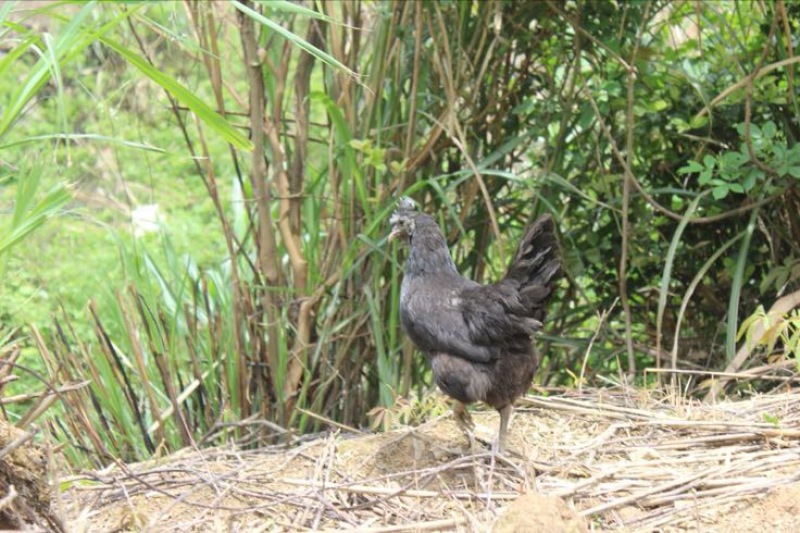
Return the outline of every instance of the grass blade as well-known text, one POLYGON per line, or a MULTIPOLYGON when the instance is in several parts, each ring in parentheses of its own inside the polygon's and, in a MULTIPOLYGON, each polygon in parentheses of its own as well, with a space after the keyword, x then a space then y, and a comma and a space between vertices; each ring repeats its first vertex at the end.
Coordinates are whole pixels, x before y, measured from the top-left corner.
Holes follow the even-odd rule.
POLYGON ((671 241, 665 261, 663 272, 660 284, 658 305, 657 309, 656 354, 657 367, 661 368, 661 347, 663 320, 664 311, 666 307, 673 265, 675 260, 677 249, 684 231, 687 226, 689 221, 693 216, 698 206, 700 201, 707 193, 704 193, 699 195, 691 202, 678 225, 671 241))
POLYGON ((704 278, 710 268, 731 246, 737 242, 744 236, 743 232, 731 239, 718 249, 703 265, 698 271, 686 290, 676 319, 675 332, 671 356, 671 369, 677 368, 677 360, 679 337, 682 321, 690 300, 696 289, 704 278))
POLYGON ((736 340, 738 328, 738 311, 741 294, 741 290, 745 280, 744 279, 745 269, 752 236, 756 227, 758 216, 760 209, 756 208, 752 210, 740 249, 732 281, 732 287, 729 300, 726 329, 726 361, 731 362, 735 356, 736 352, 736 340))

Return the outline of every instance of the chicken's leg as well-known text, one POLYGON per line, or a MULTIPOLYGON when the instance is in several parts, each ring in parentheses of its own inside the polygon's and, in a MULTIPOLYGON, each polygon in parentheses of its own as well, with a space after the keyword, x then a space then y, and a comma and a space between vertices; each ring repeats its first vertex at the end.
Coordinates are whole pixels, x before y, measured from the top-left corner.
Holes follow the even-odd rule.
POLYGON ((455 420, 460 429, 461 429, 469 440, 470 448, 474 453, 475 447, 475 437, 474 433, 475 425, 471 415, 464 404, 456 400, 453 408, 453 412, 455 420))
POLYGON ((513 411, 513 405, 509 403, 498 410, 500 414, 500 423, 498 435, 496 451, 502 454, 504 451, 505 443, 505 439, 510 418, 513 411))

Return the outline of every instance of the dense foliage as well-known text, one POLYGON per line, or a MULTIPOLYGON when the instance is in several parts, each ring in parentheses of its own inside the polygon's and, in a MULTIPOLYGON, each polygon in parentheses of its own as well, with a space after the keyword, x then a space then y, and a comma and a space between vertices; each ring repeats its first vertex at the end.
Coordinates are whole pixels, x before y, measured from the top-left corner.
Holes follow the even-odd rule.
POLYGON ((9 393, 42 389, 33 374, 51 388, 10 401, 15 422, 31 422, 53 405, 46 426, 73 459, 139 458, 158 450, 234 437, 255 442, 328 424, 365 425, 370 412, 385 424, 395 415, 436 408, 420 397, 431 387, 428 369, 398 328, 399 251, 386 242, 387 219, 399 195, 411 195, 446 228, 456 261, 463 273, 484 282, 500 275, 525 224, 544 211, 558 220, 567 272, 540 343, 546 358, 537 382, 543 385, 650 383, 664 375, 643 369, 682 369, 682 389, 706 394, 705 372, 788 361, 798 352, 800 252, 800 126, 794 49, 800 29, 800 4, 774 2, 262 2, 188 2, 7 4, 0 7, 0 201, 15 213, 0 219, 6 282, 0 290, 5 361, 0 378, 14 373, 23 378, 9 393), (161 212, 160 233, 148 233, 136 215, 153 203, 161 212), (37 194, 40 181, 54 189, 37 194))

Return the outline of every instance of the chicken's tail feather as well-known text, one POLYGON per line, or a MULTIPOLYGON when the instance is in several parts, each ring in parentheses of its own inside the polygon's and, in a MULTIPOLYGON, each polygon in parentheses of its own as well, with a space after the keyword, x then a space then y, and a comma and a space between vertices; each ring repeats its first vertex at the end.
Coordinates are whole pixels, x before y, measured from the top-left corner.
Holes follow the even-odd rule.
POLYGON ((530 225, 520 243, 514 258, 509 266, 505 279, 512 280, 518 284, 521 302, 525 308, 530 311, 530 317, 540 322, 544 321, 546 314, 546 306, 553 292, 555 284, 562 273, 560 251, 552 218, 548 215, 543 215, 530 225))

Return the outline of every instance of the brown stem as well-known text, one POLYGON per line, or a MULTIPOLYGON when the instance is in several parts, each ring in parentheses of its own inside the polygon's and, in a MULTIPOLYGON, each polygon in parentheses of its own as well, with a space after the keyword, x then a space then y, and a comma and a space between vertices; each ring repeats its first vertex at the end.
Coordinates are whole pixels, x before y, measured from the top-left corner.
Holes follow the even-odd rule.
MULTIPOLYGON (((251 139, 254 146, 251 159, 252 163, 250 178, 253 188, 258 215, 258 229, 256 235, 258 254, 258 266, 264 277, 266 290, 261 291, 261 305, 265 314, 267 334, 267 352, 260 354, 261 363, 266 364, 273 374, 277 371, 279 351, 278 341, 281 335, 278 321, 279 317, 275 292, 269 289, 281 286, 281 279, 271 210, 271 192, 267 182, 264 146, 264 135, 265 89, 261 62, 258 55, 254 24, 247 15, 240 11, 237 14, 249 85, 249 98, 251 130, 251 139)), ((237 358, 238 392, 243 411, 242 418, 250 415, 250 398, 248 392, 247 365, 246 354, 240 353, 237 358)))
MULTIPOLYGON (((632 171, 634 152, 634 104, 636 69, 629 65, 627 77, 626 141, 626 162, 623 183, 622 214, 622 237, 621 252, 619 264, 619 287, 620 299, 625 315, 626 346, 628 361, 628 379, 634 378, 636 370, 636 362, 633 347, 631 310, 627 292, 627 273, 629 226, 629 207, 631 186, 634 179, 632 171)), ((637 35, 630 61, 632 65, 635 61, 638 51, 642 33, 650 10, 650 1, 645 8, 642 23, 638 28, 637 35)), ((660 366, 659 360, 656 366, 660 366)))

